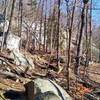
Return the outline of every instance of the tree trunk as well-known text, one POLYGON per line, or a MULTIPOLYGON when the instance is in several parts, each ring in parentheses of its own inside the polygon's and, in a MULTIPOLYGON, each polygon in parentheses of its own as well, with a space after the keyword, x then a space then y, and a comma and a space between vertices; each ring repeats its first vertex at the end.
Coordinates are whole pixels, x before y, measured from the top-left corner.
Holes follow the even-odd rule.
POLYGON ((61 1, 59 0, 58 1, 58 16, 57 21, 58 19, 57 24, 58 22, 57 29, 57 68, 59 68, 59 62, 60 64, 59 59, 60 53, 59 48, 60 50, 59 43, 59 39, 60 29, 59 31, 60 25, 60 5, 61 1))
POLYGON ((51 27, 50 30, 50 50, 52 56, 53 50, 53 37, 55 25, 55 20, 56 22, 55 17, 55 0, 54 2, 53 15, 52 15, 50 19, 51 19, 50 26, 51 27))
POLYGON ((76 3, 76 0, 75 0, 73 8, 72 15, 70 23, 69 32, 68 31, 69 35, 68 48, 68 59, 66 71, 67 71, 67 80, 68 82, 67 81, 68 91, 69 89, 69 72, 70 62, 71 56, 70 55, 71 43, 72 35, 73 25, 74 15, 76 3))
MULTIPOLYGON (((40 4, 41 4, 41 0, 40 0, 38 4, 37 8, 36 12, 37 10, 36 15, 34 20, 35 22, 34 33, 33 31, 34 37, 36 35, 36 31, 38 23, 37 24, 37 20, 39 16, 38 16, 40 4)), ((35 37, 34 41, 34 45, 35 43, 34 49, 36 49, 36 45, 37 39, 35 37)), ((39 43, 40 43, 40 42, 39 41, 39 43)))
POLYGON ((9 31, 11 27, 11 23, 13 15, 14 8, 15 2, 17 0, 13 0, 12 3, 11 11, 10 16, 8 28, 6 34, 4 31, 4 34, 2 44, 2 50, 4 47, 5 44, 6 46, 6 42, 9 32, 9 31))
POLYGON ((89 59, 91 62, 92 58, 92 52, 91 47, 92 49, 91 45, 92 47, 92 0, 91 0, 90 9, 90 22, 89 23, 90 29, 89 42, 89 59))
MULTIPOLYGON (((44 0, 42 2, 41 14, 40 25, 39 39, 40 43, 42 42, 42 28, 43 16, 43 12, 44 4, 44 0)), ((39 44, 39 52, 41 49, 41 44, 39 44)))
POLYGON ((45 15, 44 28, 44 48, 43 46, 44 49, 44 53, 46 50, 46 39, 47 27, 47 0, 46 0, 45 9, 45 15))
POLYGON ((88 47, 88 7, 87 5, 86 12, 86 17, 85 22, 86 20, 85 24, 85 28, 86 40, 86 58, 85 67, 88 67, 88 50, 89 52, 88 47))
POLYGON ((19 13, 18 18, 19 16, 18 20, 18 24, 19 32, 18 36, 21 37, 22 27, 22 18, 23 6, 22 0, 20 0, 19 3, 19 13))
POLYGON ((79 39, 77 49, 76 62, 75 69, 75 73, 77 76, 79 72, 78 71, 79 66, 80 62, 80 50, 82 39, 83 34, 84 22, 84 14, 86 6, 86 5, 85 3, 83 8, 82 8, 81 21, 81 25, 79 39))
POLYGON ((99 64, 100 62, 100 42, 99 44, 99 64))

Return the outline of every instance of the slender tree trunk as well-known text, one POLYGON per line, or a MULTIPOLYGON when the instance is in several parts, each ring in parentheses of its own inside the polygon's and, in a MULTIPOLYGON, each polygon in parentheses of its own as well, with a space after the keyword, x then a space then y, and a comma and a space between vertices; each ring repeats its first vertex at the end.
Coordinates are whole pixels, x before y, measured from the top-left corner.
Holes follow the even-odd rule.
POLYGON ((86 58, 85 67, 88 67, 88 5, 86 8, 86 15, 85 24, 85 28, 86 40, 86 58))
POLYGON ((100 62, 100 42, 99 44, 99 64, 100 62))
POLYGON ((44 48, 43 46, 44 49, 44 53, 46 50, 46 39, 47 27, 47 0, 46 0, 45 9, 45 15, 44 28, 44 48))
POLYGON ((70 24, 69 15, 69 0, 67 0, 66 5, 67 10, 66 8, 67 14, 67 20, 66 29, 67 27, 66 32, 66 72, 67 84, 67 89, 69 89, 69 72, 67 64, 68 62, 68 46, 67 42, 68 44, 68 39, 67 38, 69 26, 70 25, 69 22, 70 24))
POLYGON ((67 69, 66 68, 67 74, 67 79, 68 83, 67 81, 68 89, 69 91, 69 73, 70 61, 71 58, 70 53, 71 45, 72 33, 73 25, 74 15, 76 3, 76 0, 75 0, 72 12, 72 15, 70 23, 69 32, 68 31, 69 35, 68 50, 68 56, 67 69))
POLYGON ((60 56, 59 48, 60 50, 59 45, 59 38, 60 28, 59 30, 60 26, 60 5, 61 1, 59 0, 58 1, 58 17, 57 21, 58 19, 57 23, 58 21, 57 30, 57 68, 59 68, 59 62, 60 64, 59 59, 59 54, 60 56))
POLYGON ((4 47, 4 45, 6 45, 7 36, 8 36, 10 28, 11 28, 11 23, 13 15, 14 8, 15 2, 17 0, 12 0, 12 4, 10 16, 8 28, 6 34, 4 34, 4 38, 2 43, 2 47, 4 47))
POLYGON ((77 76, 79 72, 78 71, 79 66, 80 62, 80 50, 82 39, 83 34, 84 22, 84 16, 86 5, 84 2, 84 7, 82 8, 81 21, 81 25, 79 39, 77 49, 76 62, 75 69, 75 73, 77 76))
MULTIPOLYGON (((40 26, 39 39, 39 40, 41 44, 42 40, 42 28, 43 16, 43 12, 44 4, 44 0, 43 0, 42 4, 41 13, 40 26)), ((41 49, 41 45, 40 43, 39 45, 39 52, 41 49)))
POLYGON ((51 26, 50 31, 50 50, 52 56, 53 48, 53 35, 55 32, 54 33, 55 24, 55 20, 56 22, 55 17, 55 1, 54 3, 53 14, 51 18, 50 28, 51 26))
POLYGON ((19 13, 18 18, 19 16, 18 21, 19 32, 18 36, 21 37, 22 27, 22 17, 23 7, 23 3, 22 2, 24 1, 20 0, 19 3, 19 13))
MULTIPOLYGON (((50 27, 50 48, 51 56, 53 51, 52 49, 53 41, 53 32, 54 26, 53 28, 54 22, 53 22, 55 15, 54 16, 55 11, 54 8, 55 10, 55 6, 53 9, 53 16, 50 16, 50 21, 51 19, 50 25, 51 29, 50 27)), ((51 13, 51 9, 52 5, 50 5, 50 15, 51 13)), ((55 4, 54 3, 54 5, 55 5, 55 4)))
POLYGON ((86 16, 85 19, 85 30, 86 42, 86 47, 85 51, 86 49, 85 56, 85 61, 84 74, 84 78, 87 74, 87 70, 89 63, 89 50, 88 41, 89 43, 88 38, 88 5, 87 5, 86 9, 85 13, 86 11, 85 16, 86 16))
MULTIPOLYGON (((36 32, 37 26, 38 25, 37 20, 39 16, 38 16, 40 4, 41 4, 41 0, 40 0, 38 4, 37 9, 36 15, 34 20, 35 22, 34 33, 33 32, 34 36, 36 36, 36 32)), ((35 40, 34 43, 35 44, 34 49, 36 49, 36 39, 33 40, 35 40)), ((39 43, 40 43, 40 42, 39 41, 39 43)))
POLYGON ((6 0, 4 6, 5 6, 3 14, 4 14, 4 19, 3 32, 3 37, 1 45, 1 53, 3 51, 4 45, 4 40, 5 34, 5 30, 6 18, 6 13, 7 5, 7 1, 6 0))
POLYGON ((27 29, 27 40, 25 48, 26 51, 30 50, 29 49, 29 40, 30 42, 29 38, 31 38, 29 36, 30 32, 29 34, 29 29, 27 29))
MULTIPOLYGON (((81 17, 80 19, 81 15, 81 8, 78 10, 79 14, 78 19, 77 28, 76 41, 76 46, 78 43, 79 35, 81 22, 81 17)), ((81 2, 80 5, 81 7, 81 2)), ((76 52, 75 53, 76 55, 76 52)))
POLYGON ((91 48, 92 44, 92 0, 91 0, 90 9, 90 22, 89 23, 90 29, 89 42, 89 59, 91 62, 92 58, 92 48, 91 50, 92 46, 91 48))

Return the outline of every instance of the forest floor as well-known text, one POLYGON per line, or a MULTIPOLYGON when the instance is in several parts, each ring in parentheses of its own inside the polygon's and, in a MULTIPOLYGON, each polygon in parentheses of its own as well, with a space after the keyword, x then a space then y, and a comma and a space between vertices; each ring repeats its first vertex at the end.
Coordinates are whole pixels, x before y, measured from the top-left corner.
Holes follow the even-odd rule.
MULTIPOLYGON (((5 63, 3 64, 2 62, 0 65, 0 100, 14 100, 12 99, 16 97, 20 97, 20 100, 24 100, 25 94, 24 95, 25 89, 24 85, 28 82, 35 79, 39 77, 40 78, 49 78, 56 81, 56 83, 60 85, 63 88, 70 94, 73 99, 81 100, 86 100, 84 99, 83 99, 85 94, 88 93, 90 93, 97 88, 100 87, 100 64, 96 63, 91 64, 88 68, 87 71, 88 78, 87 76, 83 76, 83 71, 84 67, 81 67, 80 70, 80 78, 79 75, 76 79, 76 76, 74 74, 73 67, 74 65, 71 66, 70 71, 70 91, 67 91, 66 86, 67 82, 66 77, 66 73, 64 69, 65 65, 65 62, 62 60, 61 64, 60 62, 61 70, 63 67, 63 70, 59 72, 57 72, 57 70, 55 62, 55 58, 54 54, 52 57, 50 54, 41 55, 37 54, 32 55, 29 53, 21 51, 25 56, 26 57, 25 59, 33 60, 32 61, 34 65, 34 66, 33 70, 28 69, 26 72, 26 70, 24 71, 23 72, 24 68, 22 65, 19 66, 23 68, 21 71, 15 69, 18 67, 15 62, 16 61, 11 61, 11 59, 16 60, 12 58, 11 58, 7 52, 5 55, 0 54, 0 60, 4 61, 5 63), (17 71, 17 75, 16 73, 17 71)), ((26 66, 25 68, 27 69, 26 66)), ((18 99, 13 99, 16 100, 18 99)))
POLYGON ((89 66, 89 75, 90 79, 91 79, 99 83, 100 83, 100 64, 94 64, 91 66, 89 66))

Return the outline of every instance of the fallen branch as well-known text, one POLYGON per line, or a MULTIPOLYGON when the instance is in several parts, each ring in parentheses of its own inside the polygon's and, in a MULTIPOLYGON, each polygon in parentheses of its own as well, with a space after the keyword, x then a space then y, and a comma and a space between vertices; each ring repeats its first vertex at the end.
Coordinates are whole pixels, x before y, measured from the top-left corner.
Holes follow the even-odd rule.
POLYGON ((1 60, 7 64, 10 68, 10 69, 16 73, 16 74, 20 74, 15 70, 15 66, 17 65, 12 64, 5 59, 1 57, 0 56, 0 60, 1 60))
POLYGON ((6 75, 4 76, 8 77, 16 79, 19 79, 19 76, 11 72, 5 71, 0 70, 0 74, 2 75, 6 75))
POLYGON ((43 69, 47 69, 47 67, 44 63, 44 65, 39 63, 40 62, 34 62, 35 65, 42 68, 43 69))
POLYGON ((100 75, 100 73, 91 71, 87 71, 88 73, 100 75))
POLYGON ((14 59, 10 57, 8 57, 8 56, 1 53, 0 52, 0 57, 1 57, 10 61, 14 61, 14 59))
POLYGON ((44 74, 33 72, 32 75, 35 76, 46 77, 47 75, 48 74, 44 74))

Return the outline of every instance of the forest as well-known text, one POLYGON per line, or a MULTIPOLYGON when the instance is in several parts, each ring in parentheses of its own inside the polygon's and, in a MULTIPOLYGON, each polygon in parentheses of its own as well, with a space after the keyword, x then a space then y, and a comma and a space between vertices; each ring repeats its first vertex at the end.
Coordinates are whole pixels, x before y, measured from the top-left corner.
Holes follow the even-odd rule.
POLYGON ((0 100, 100 100, 100 32, 100 28, 99 21, 95 22, 96 19, 99 19, 99 13, 97 14, 98 18, 94 17, 94 12, 98 11, 100 10, 95 4, 94 0, 0 0, 0 100))

